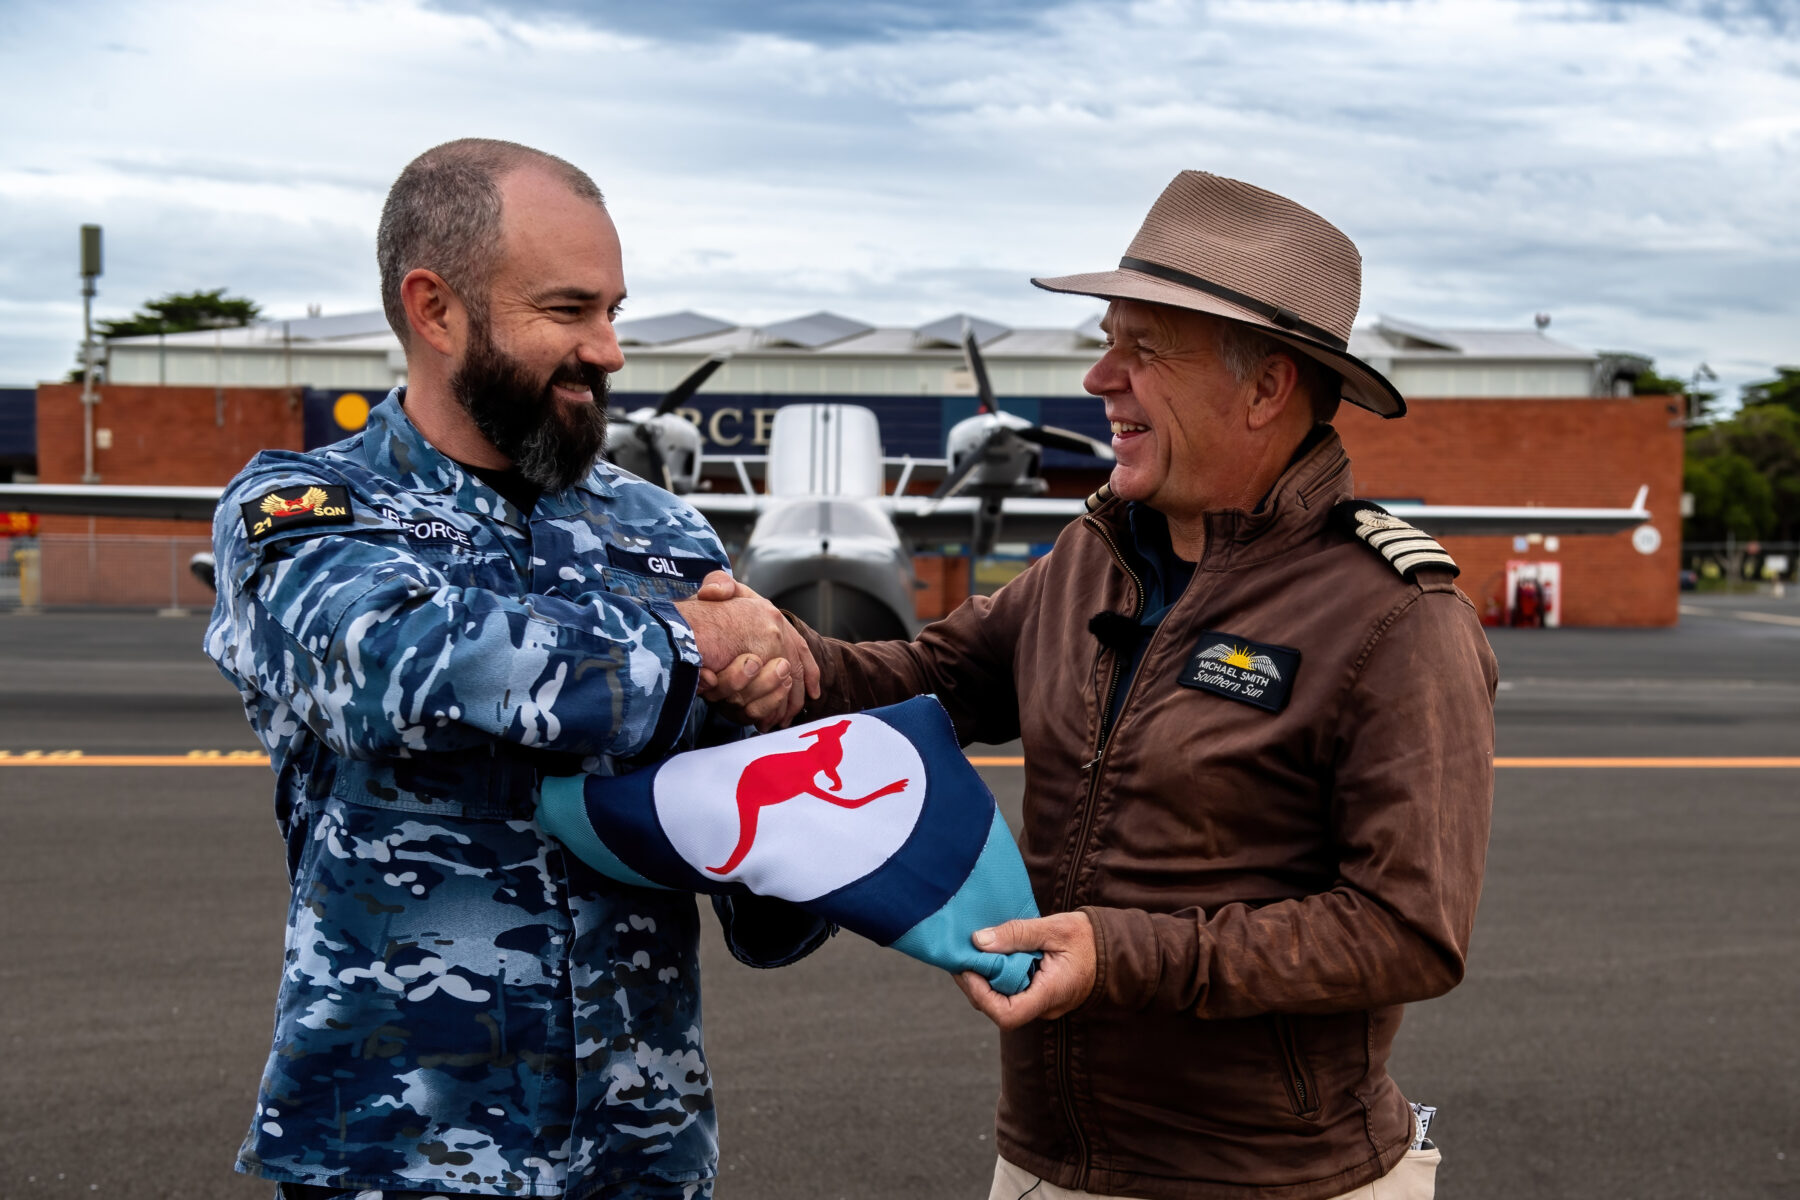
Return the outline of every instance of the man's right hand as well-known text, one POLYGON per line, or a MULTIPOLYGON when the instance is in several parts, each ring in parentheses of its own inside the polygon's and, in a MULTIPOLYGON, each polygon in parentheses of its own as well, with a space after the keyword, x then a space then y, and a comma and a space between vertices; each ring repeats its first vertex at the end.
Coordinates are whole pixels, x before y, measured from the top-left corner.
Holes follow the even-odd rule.
POLYGON ((819 669, 803 639, 772 604, 722 570, 709 574, 694 597, 674 605, 694 633, 702 661, 702 696, 713 700, 722 681, 735 682, 735 695, 723 698, 737 700, 755 725, 765 730, 791 721, 810 699, 819 696, 819 669), (763 665, 753 678, 744 673, 746 655, 763 665), (743 694, 751 678, 757 679, 752 695, 743 694))

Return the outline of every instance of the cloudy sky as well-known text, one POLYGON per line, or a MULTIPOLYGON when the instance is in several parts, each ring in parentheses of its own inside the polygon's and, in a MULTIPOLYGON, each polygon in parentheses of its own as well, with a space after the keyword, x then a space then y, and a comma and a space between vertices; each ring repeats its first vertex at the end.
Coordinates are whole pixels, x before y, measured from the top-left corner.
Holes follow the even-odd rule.
POLYGON ((1554 335, 1588 348, 1639 350, 1683 377, 1706 361, 1729 388, 1800 359, 1800 10, 1797 0, 1593 2, 1306 0, 853 3, 849 0, 351 0, 257 4, 2 0, 0 17, 0 384, 60 376, 80 336, 76 227, 103 223, 108 255, 97 314, 115 317, 164 292, 225 285, 278 316, 377 308, 372 236, 387 184, 418 150, 459 135, 499 136, 549 149, 587 168, 603 186, 625 242, 631 316, 689 308, 752 324, 828 307, 872 321, 914 324, 962 310, 1014 324, 1077 324, 1097 306, 1032 290, 1027 275, 1094 269, 1115 262, 1152 199, 1179 168, 1205 168, 1284 193, 1327 215, 1360 245, 1365 261, 1363 309, 1432 324, 1521 328, 1548 311, 1554 335))

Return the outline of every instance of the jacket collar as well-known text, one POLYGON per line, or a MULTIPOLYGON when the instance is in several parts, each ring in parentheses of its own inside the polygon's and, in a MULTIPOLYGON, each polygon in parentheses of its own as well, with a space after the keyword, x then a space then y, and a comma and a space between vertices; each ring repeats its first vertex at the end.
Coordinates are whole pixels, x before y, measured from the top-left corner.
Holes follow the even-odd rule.
MULTIPOLYGON (((1218 570, 1250 565, 1278 555, 1311 538, 1324 527, 1335 504, 1354 495, 1349 459, 1336 429, 1326 426, 1322 435, 1287 467, 1257 510, 1225 509, 1205 513, 1206 543, 1200 570, 1218 570)), ((1091 518, 1102 521, 1123 536, 1129 536, 1125 503, 1112 495, 1108 484, 1087 500, 1091 518)))
MULTIPOLYGON (((478 478, 433 446, 409 419, 404 409, 405 386, 398 386, 371 412, 363 436, 364 458, 371 470, 402 484, 408 491, 437 494, 452 493, 457 507, 474 512, 511 517, 521 526, 534 514, 521 514, 478 478)), ((535 513, 542 516, 565 517, 581 512, 586 505, 579 493, 586 492, 611 500, 617 493, 610 465, 600 461, 583 481, 559 493, 547 493, 539 499, 535 513)))

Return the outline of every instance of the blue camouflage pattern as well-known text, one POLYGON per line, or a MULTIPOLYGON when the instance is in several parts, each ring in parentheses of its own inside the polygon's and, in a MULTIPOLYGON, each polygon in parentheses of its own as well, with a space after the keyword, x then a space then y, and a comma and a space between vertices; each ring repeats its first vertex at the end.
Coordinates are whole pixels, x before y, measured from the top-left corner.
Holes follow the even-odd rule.
MULTIPOLYGON (((276 773, 275 806, 293 888, 273 1044, 238 1170, 314 1186, 537 1196, 706 1197, 717 1167, 716 1121, 702 1035, 693 897, 624 887, 587 868, 541 830, 533 816, 538 780, 578 770, 606 774, 736 735, 694 698, 699 654, 674 605, 728 559, 705 519, 665 491, 601 462, 577 487, 543 496, 528 515, 430 445, 407 420, 397 388, 358 435, 319 451, 260 453, 227 489, 213 527, 219 592, 205 648, 237 688, 276 773), (346 488, 349 513, 251 536, 240 509, 281 488, 346 488), (622 569, 653 557, 679 578, 622 569)), ((809 951, 822 936, 814 925, 771 952, 771 965, 809 951)))

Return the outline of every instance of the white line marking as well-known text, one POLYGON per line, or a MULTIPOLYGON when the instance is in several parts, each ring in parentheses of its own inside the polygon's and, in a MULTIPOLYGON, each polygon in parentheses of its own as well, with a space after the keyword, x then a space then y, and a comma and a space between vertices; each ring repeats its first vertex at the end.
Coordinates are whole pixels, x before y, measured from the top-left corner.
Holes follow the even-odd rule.
POLYGON ((1678 606, 1680 613, 1686 615, 1701 615, 1715 617, 1727 617, 1740 620, 1787 626, 1800 627, 1800 617, 1751 611, 1720 609, 1683 604, 1678 606))

